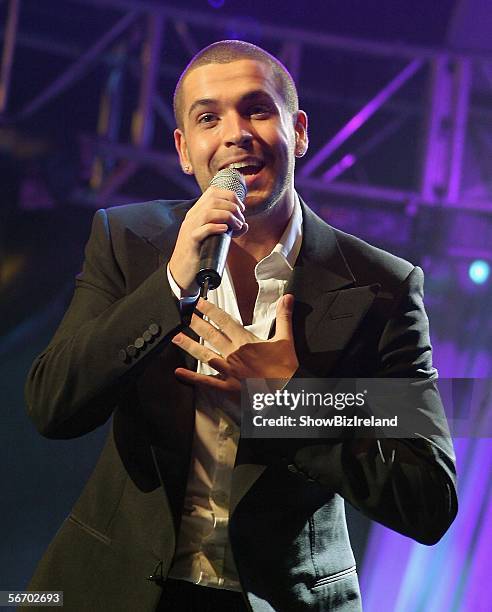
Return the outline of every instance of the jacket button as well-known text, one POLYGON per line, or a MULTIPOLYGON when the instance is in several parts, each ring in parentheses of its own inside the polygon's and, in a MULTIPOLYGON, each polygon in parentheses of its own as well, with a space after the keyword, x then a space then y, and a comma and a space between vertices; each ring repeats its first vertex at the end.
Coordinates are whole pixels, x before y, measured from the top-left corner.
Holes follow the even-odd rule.
POLYGON ((134 346, 139 350, 143 348, 145 343, 143 338, 141 337, 140 337, 136 339, 134 343, 134 346))
POLYGON ((133 358, 136 356, 137 352, 137 348, 133 345, 129 345, 126 349, 126 351, 129 356, 129 357, 133 358))
POLYGON ((159 335, 160 331, 160 326, 155 323, 151 323, 153 324, 150 324, 148 330, 151 334, 151 335, 155 337, 155 336, 159 335))
POLYGON ((121 361, 125 363, 128 361, 129 361, 127 353, 125 349, 121 349, 118 353, 118 357, 121 361))
POLYGON ((153 339, 153 337, 149 330, 146 330, 142 335, 143 339, 146 343, 150 343, 153 339))

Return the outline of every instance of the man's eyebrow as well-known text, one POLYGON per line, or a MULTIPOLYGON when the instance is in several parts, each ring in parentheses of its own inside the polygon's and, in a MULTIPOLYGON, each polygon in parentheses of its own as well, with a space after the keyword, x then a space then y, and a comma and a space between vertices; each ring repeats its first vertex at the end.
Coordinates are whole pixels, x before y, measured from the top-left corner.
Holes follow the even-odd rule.
MULTIPOLYGON (((260 89, 248 92, 240 98, 239 103, 245 103, 249 102, 253 100, 261 99, 265 99, 270 102, 275 103, 275 101, 271 94, 264 90, 260 89)), ((188 116, 190 117, 197 107, 205 107, 212 106, 218 104, 218 100, 211 98, 201 98, 203 99, 198 99, 193 102, 188 112, 188 116)))
POLYGON ((196 108, 202 106, 209 106, 213 105, 217 103, 217 99, 206 98, 202 98, 204 99, 199 99, 194 101, 191 106, 188 113, 188 116, 192 116, 191 115, 196 108))
POLYGON ((247 93, 241 97, 240 102, 248 102, 252 100, 259 99, 267 99, 274 104, 274 99, 271 94, 264 90, 255 90, 247 93))

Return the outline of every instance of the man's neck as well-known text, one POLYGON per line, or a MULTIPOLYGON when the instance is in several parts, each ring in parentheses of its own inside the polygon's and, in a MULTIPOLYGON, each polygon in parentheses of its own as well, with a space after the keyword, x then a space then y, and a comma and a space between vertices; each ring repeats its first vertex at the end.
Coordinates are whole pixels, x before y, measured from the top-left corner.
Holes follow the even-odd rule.
POLYGON ((268 255, 279 241, 289 222, 294 209, 295 195, 293 191, 285 195, 283 199, 276 204, 273 208, 259 214, 247 218, 249 229, 242 237, 232 239, 229 257, 240 257, 242 260, 247 255, 249 260, 254 260, 255 264, 268 255))

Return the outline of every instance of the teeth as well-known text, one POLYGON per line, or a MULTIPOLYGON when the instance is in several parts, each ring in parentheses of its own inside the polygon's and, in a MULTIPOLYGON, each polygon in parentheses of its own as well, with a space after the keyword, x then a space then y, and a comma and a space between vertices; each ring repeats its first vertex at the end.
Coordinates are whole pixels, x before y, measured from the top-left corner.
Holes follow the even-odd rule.
POLYGON ((260 167, 262 163, 255 161, 246 161, 242 162, 235 162, 228 165, 229 168, 238 169, 244 168, 247 167, 260 167))

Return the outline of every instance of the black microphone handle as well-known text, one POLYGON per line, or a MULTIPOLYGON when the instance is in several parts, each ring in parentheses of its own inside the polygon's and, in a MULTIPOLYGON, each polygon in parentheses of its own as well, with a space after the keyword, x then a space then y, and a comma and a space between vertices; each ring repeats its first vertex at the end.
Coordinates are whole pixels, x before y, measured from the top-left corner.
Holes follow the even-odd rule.
MULTIPOLYGON (((200 254, 200 261, 199 270, 196 276, 196 280, 200 287, 204 287, 206 282, 207 286, 206 289, 215 289, 220 285, 228 254, 232 235, 232 231, 230 228, 227 232, 220 234, 208 236, 202 243, 200 254)), ((202 293, 202 297, 206 297, 206 293, 202 293)))

